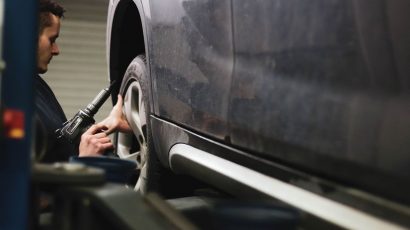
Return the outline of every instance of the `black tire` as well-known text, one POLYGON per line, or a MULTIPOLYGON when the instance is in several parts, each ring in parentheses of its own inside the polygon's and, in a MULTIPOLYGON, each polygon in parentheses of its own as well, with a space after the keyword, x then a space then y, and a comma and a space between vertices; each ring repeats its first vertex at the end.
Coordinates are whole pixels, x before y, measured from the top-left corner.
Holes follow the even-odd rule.
MULTIPOLYGON (((193 184, 189 182, 183 177, 174 175, 171 171, 162 166, 155 151, 149 118, 150 112, 151 111, 148 94, 149 92, 149 83, 146 68, 146 61, 144 55, 139 55, 130 63, 124 75, 120 89, 120 93, 124 99, 124 110, 126 110, 126 105, 128 97, 135 97, 130 99, 130 103, 136 97, 140 97, 145 102, 143 107, 146 119, 145 126, 141 128, 142 132, 142 137, 135 130, 130 119, 132 119, 130 114, 126 115, 129 122, 134 131, 133 135, 117 134, 116 149, 117 153, 120 157, 125 158, 117 151, 121 151, 122 136, 133 139, 131 140, 126 140, 130 145, 130 152, 139 150, 141 152, 145 151, 145 156, 140 156, 141 159, 135 159, 141 163, 145 163, 145 173, 142 169, 138 179, 136 190, 140 191, 143 194, 150 192, 156 192, 166 198, 176 197, 189 194, 193 190, 189 187, 193 184), (135 94, 133 87, 138 88, 139 84, 141 89, 137 89, 138 93, 135 94)), ((140 114, 143 109, 139 109, 140 114)), ((143 167, 140 163, 140 167, 143 167)))

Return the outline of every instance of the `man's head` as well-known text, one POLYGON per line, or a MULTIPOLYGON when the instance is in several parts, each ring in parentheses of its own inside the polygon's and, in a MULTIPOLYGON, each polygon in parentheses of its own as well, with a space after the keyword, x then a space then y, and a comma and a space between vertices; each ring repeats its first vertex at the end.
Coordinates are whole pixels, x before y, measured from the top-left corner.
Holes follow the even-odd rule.
POLYGON ((65 11, 60 5, 55 2, 51 0, 39 0, 39 37, 38 42, 37 61, 38 73, 42 74, 48 71, 48 65, 51 61, 52 57, 59 54, 59 48, 56 42, 57 37, 58 39, 60 28, 60 19, 62 18, 65 11))

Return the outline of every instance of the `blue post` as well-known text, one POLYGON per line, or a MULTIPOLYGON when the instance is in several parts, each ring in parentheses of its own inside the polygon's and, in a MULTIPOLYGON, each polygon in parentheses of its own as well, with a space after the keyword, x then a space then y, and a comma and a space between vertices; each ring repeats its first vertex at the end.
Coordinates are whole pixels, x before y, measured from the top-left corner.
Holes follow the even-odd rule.
POLYGON ((3 109, 11 109, 22 112, 24 116, 24 132, 20 132, 17 136, 13 137, 2 134, 2 140, 0 152, 0 229, 21 230, 28 228, 28 214, 29 194, 30 172, 30 150, 32 117, 34 104, 33 95, 33 78, 36 72, 37 19, 37 11, 38 0, 5 0, 5 12, 3 38, 3 58, 6 64, 6 67, 2 77, 2 105, 3 109))

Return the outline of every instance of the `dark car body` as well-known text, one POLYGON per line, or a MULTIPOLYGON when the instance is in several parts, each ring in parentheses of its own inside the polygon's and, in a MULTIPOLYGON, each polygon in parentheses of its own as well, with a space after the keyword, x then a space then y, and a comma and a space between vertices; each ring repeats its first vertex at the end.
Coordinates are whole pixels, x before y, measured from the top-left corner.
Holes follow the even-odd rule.
POLYGON ((129 62, 139 54, 145 53, 149 75, 150 120, 157 154, 164 166, 201 178, 206 182, 217 184, 215 177, 207 177, 170 160, 170 149, 176 144, 183 143, 242 166, 285 182, 400 224, 408 224, 410 184, 410 25, 410 2, 381 0, 209 0, 111 0, 108 21, 108 55, 111 80, 121 79, 129 62))

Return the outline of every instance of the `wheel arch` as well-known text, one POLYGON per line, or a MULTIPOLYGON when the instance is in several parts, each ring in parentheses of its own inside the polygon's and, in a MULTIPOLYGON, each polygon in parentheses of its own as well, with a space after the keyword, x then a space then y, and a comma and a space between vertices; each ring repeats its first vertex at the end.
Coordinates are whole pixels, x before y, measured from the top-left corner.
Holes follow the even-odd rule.
POLYGON ((144 53, 147 54, 145 16, 142 4, 139 0, 119 0, 117 1, 112 1, 110 6, 108 19, 107 36, 107 57, 109 77, 110 81, 116 80, 116 85, 112 92, 112 101, 115 105, 123 76, 129 64, 137 56, 144 53))

